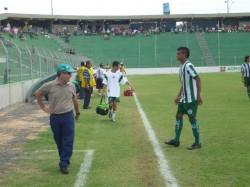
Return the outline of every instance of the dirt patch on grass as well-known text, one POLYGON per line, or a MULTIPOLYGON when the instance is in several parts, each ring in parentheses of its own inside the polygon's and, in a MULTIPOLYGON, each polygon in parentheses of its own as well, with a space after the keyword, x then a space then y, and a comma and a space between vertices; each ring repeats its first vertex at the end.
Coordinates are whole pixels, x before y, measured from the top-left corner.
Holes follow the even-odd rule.
POLYGON ((35 139, 37 134, 42 131, 46 131, 48 128, 48 115, 41 110, 37 104, 37 103, 33 102, 33 103, 22 104, 18 104, 4 110, 0 110, 0 176, 4 174, 4 169, 12 165, 12 160, 17 159, 22 156, 21 147, 25 144, 26 140, 35 139))

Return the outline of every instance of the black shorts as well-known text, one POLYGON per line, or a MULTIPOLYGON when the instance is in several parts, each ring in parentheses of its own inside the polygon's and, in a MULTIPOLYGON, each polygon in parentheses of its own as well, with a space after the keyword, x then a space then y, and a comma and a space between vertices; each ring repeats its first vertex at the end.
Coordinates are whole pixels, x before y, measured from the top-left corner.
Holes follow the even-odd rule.
POLYGON ((244 77, 244 84, 247 88, 248 87, 250 86, 250 77, 244 77))
POLYGON ((103 89, 103 84, 102 83, 103 79, 101 78, 97 78, 96 83, 96 89, 103 89))

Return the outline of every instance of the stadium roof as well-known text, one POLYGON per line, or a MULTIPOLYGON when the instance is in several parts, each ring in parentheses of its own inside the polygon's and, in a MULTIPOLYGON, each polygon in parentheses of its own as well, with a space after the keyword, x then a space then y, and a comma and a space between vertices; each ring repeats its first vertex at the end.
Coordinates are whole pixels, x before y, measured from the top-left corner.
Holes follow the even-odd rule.
POLYGON ((203 19, 213 19, 238 18, 249 17, 250 19, 250 13, 230 13, 208 14, 181 14, 171 15, 173 14, 167 15, 147 15, 125 16, 88 16, 80 15, 76 16, 70 15, 53 15, 31 14, 23 14, 7 13, 3 13, 5 14, 0 14, 0 20, 14 19, 19 20, 19 19, 44 20, 80 20, 78 21, 85 20, 91 21, 100 20, 124 20, 139 21, 143 21, 164 20, 177 20, 175 21, 182 20, 203 19))

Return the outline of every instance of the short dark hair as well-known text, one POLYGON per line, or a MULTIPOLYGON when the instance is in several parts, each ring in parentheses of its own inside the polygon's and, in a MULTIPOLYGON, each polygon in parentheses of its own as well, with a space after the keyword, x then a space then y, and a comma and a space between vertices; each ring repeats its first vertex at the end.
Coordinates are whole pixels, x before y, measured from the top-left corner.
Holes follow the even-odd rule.
POLYGON ((247 59, 249 59, 249 55, 247 56, 245 56, 244 61, 245 62, 247 62, 247 59))
POLYGON ((99 67, 103 67, 104 66, 102 62, 99 67))
POLYGON ((91 61, 89 59, 87 62, 86 60, 86 65, 91 64, 91 61))
POLYGON ((119 61, 115 61, 112 63, 112 67, 117 66, 121 63, 119 61))
POLYGON ((81 66, 85 66, 85 62, 83 60, 81 63, 81 66))
POLYGON ((64 71, 60 71, 58 72, 57 73, 57 77, 60 77, 63 72, 64 74, 64 71))
POLYGON ((180 47, 176 50, 178 51, 182 51, 180 52, 186 54, 186 58, 189 58, 190 54, 190 52, 188 48, 186 47, 180 47))

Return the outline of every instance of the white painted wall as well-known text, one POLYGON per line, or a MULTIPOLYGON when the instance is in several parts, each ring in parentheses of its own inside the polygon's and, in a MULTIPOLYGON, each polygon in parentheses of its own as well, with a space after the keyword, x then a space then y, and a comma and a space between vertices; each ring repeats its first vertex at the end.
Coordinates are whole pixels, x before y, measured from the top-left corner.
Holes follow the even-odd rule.
POLYGON ((0 85, 0 110, 5 108, 11 105, 15 104, 19 102, 24 102, 26 97, 26 95, 31 86, 39 79, 33 79, 35 80, 31 80, 20 82, 8 84, 0 85))
MULTIPOLYGON (((28 91, 31 87, 38 79, 34 79, 34 80, 25 81, 21 82, 8 84, 4 85, 0 85, 0 110, 11 105, 15 104, 19 102, 24 102, 28 91)), ((179 67, 175 67, 173 68, 132 68, 126 69, 127 75, 141 75, 160 74, 178 74, 179 72, 179 67)), ((200 73, 209 73, 228 72, 239 72, 240 70, 240 66, 225 66, 219 67, 221 66, 218 66, 214 67, 196 67, 197 71, 200 73)), ((73 74, 72 79, 73 81, 74 76, 73 74)))
MULTIPOLYGON (((130 68, 126 69, 127 74, 130 75, 141 75, 158 74, 178 74, 179 72, 179 67, 175 67, 171 68, 130 68)), ((211 73, 220 72, 220 67, 218 66, 214 67, 196 67, 196 70, 200 73, 211 73)))

